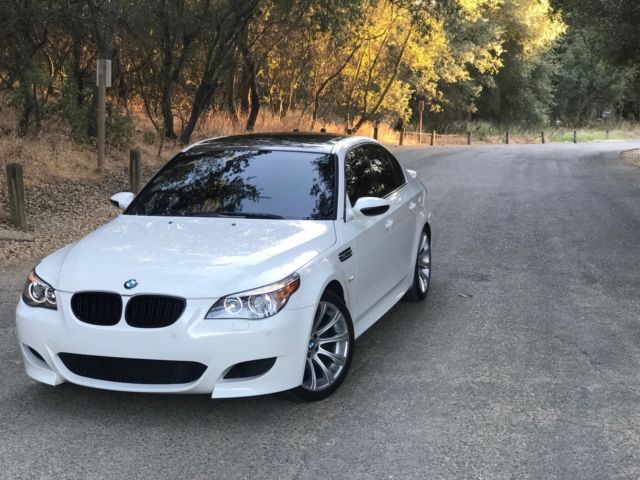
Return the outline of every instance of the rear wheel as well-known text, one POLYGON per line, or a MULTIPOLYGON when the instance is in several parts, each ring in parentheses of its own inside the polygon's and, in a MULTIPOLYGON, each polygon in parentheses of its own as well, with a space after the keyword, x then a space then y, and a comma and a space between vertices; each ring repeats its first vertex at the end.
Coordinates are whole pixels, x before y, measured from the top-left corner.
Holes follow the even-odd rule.
POLYGON ((308 401, 322 400, 332 394, 340 385, 347 374, 352 360, 354 347, 354 336, 351 318, 345 304, 339 296, 330 291, 325 291, 320 300, 315 316, 307 346, 307 351, 303 381, 301 385, 291 391, 296 398, 308 401))
POLYGON ((429 234, 426 229, 421 233, 417 255, 414 270, 414 278, 412 287, 407 293, 407 298, 412 301, 423 301, 427 296, 429 290, 431 278, 431 247, 429 234))

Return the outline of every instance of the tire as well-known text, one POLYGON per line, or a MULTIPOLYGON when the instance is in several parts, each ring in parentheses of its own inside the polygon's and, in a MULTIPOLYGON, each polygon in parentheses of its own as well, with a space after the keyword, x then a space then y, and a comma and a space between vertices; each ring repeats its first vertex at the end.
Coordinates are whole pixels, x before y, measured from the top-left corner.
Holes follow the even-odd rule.
POLYGON ((348 310, 342 299, 336 294, 330 291, 325 291, 322 296, 317 309, 308 344, 308 349, 303 380, 302 384, 289 392, 297 399, 304 401, 316 401, 324 399, 331 395, 340 386, 347 374, 352 361, 354 349, 354 332, 351 318, 348 310))
POLYGON ((429 289, 431 281, 431 242, 429 234, 426 228, 421 232, 414 270, 414 276, 412 286, 406 295, 407 300, 415 302, 422 301, 426 299, 429 289))

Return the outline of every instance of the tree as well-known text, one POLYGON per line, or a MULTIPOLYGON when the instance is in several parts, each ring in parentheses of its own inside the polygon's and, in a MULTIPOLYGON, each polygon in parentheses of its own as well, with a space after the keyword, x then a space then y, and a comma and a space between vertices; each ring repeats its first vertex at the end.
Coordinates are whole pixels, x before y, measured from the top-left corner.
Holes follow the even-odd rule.
POLYGON ((556 66, 552 48, 566 28, 559 14, 553 12, 548 0, 507 0, 499 6, 495 19, 502 32, 502 68, 494 77, 494 87, 484 89, 478 101, 479 118, 487 119, 497 123, 508 125, 536 125, 546 123, 554 103, 553 77, 556 66))
POLYGON ((203 48, 204 52, 203 67, 198 84, 193 97, 189 119, 179 137, 179 141, 184 144, 188 143, 199 119, 204 110, 208 107, 215 91, 220 86, 224 70, 228 63, 229 55, 237 46, 241 33, 246 30, 247 24, 253 16, 260 0, 248 0, 240 3, 240 7, 234 0, 230 0, 221 8, 216 10, 215 22, 204 37, 203 48))

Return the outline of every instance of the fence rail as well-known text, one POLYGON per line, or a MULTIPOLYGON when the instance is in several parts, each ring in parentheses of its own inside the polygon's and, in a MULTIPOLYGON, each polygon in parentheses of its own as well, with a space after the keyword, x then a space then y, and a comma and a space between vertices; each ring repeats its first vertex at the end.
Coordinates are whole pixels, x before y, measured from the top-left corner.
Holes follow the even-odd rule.
POLYGON ((471 145, 475 142, 486 143, 499 143, 510 144, 514 142, 519 143, 538 143, 543 144, 554 141, 554 138, 560 137, 560 141, 577 143, 581 142, 581 135, 583 141, 606 140, 610 140, 610 130, 596 132, 590 131, 570 130, 556 130, 542 131, 538 134, 532 132, 515 134, 510 130, 505 130, 502 134, 484 135, 476 137, 471 130, 464 133, 440 133, 436 131, 424 132, 402 130, 397 133, 398 145, 421 144, 433 146, 442 145, 471 145), (523 138, 527 140, 522 142, 523 138))

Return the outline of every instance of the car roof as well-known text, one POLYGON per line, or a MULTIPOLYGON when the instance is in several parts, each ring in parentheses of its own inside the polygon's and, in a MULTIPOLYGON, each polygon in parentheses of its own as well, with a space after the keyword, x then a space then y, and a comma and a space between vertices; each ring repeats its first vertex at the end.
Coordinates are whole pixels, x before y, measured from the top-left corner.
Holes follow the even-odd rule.
POLYGON ((298 151, 302 150, 323 153, 331 153, 342 142, 351 142, 355 140, 362 141, 363 137, 353 137, 331 133, 300 132, 261 133, 227 136, 207 139, 186 147, 183 152, 191 150, 195 152, 204 152, 209 149, 218 148, 250 148, 298 151))

